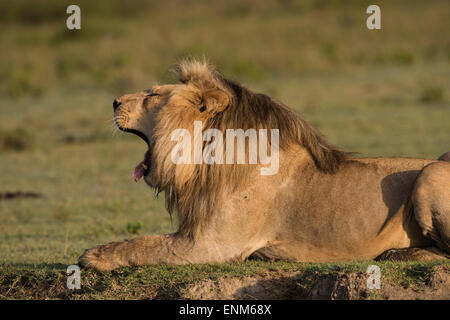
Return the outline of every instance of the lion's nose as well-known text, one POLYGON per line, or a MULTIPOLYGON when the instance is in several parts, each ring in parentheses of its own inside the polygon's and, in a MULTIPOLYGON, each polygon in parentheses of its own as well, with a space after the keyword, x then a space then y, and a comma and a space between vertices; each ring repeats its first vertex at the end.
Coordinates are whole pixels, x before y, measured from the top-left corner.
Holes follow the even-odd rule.
POLYGON ((117 99, 115 99, 113 103, 114 112, 121 104, 121 102, 117 99))

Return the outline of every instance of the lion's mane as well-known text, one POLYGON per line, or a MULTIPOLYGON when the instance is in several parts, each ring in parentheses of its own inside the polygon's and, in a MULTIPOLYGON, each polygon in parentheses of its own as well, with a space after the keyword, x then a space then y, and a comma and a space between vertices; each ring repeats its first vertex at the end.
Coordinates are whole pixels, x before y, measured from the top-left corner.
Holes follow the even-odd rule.
POLYGON ((253 167, 252 165, 210 165, 206 164, 188 165, 174 165, 171 160, 171 152, 173 144, 168 141, 171 132, 178 128, 190 128, 195 120, 203 120, 203 131, 214 127, 225 133, 225 129, 279 129, 279 142, 280 150, 289 150, 293 144, 299 145, 308 151, 318 169, 326 173, 333 174, 347 157, 346 153, 327 143, 322 135, 294 112, 282 104, 263 94, 256 93, 237 83, 224 78, 219 72, 206 62, 195 60, 185 60, 177 65, 174 70, 182 83, 188 84, 193 89, 175 93, 158 114, 157 124, 151 142, 153 146, 153 167, 157 192, 165 191, 166 205, 169 213, 177 212, 179 227, 179 233, 194 239, 208 220, 220 198, 245 184, 253 167), (210 112, 200 113, 194 105, 201 103, 202 93, 218 89, 228 96, 227 104, 210 112), (192 103, 187 107, 186 102, 192 103))

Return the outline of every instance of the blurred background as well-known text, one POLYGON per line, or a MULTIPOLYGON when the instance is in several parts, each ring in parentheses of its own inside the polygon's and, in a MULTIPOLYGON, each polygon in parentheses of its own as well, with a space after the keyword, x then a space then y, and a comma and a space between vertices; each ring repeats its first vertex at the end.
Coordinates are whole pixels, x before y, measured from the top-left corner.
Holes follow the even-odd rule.
POLYGON ((176 231, 176 222, 165 213, 163 199, 156 199, 144 183, 134 183, 130 174, 147 149, 138 137, 117 132, 112 121, 112 102, 115 97, 174 80, 167 71, 177 60, 188 56, 207 57, 227 76, 287 104, 326 135, 329 141, 348 151, 358 151, 363 156, 403 156, 435 158, 450 149, 450 3, 446 0, 414 1, 311 0, 301 1, 286 0, 158 1, 86 1, 31 1, 0 1, 0 262, 19 264, 50 263, 74 263, 85 248, 110 241, 128 239, 137 235, 176 231), (81 30, 67 30, 66 7, 76 3, 81 9, 81 30), (372 3, 381 7, 381 30, 368 30, 366 9, 372 3))

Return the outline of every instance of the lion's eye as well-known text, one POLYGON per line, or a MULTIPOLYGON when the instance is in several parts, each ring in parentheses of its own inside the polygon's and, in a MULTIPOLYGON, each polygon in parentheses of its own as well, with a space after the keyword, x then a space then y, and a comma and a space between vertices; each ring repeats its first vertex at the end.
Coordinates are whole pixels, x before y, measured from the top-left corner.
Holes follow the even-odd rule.
POLYGON ((153 89, 148 89, 143 91, 147 94, 147 97, 155 96, 159 96, 161 94, 154 92, 153 93, 153 89))
POLYGON ((149 90, 147 93, 147 94, 146 98, 147 97, 159 96, 160 94, 156 92, 153 92, 149 90))

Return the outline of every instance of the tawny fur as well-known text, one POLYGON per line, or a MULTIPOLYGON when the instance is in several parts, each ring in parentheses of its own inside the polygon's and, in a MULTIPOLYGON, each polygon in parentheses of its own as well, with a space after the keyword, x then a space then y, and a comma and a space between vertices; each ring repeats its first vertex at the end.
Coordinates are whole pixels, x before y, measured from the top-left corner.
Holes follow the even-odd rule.
POLYGON ((171 214, 176 212, 179 223, 179 232, 169 235, 140 237, 130 241, 113 243, 86 251, 79 259, 81 265, 101 270, 108 270, 122 266, 163 263, 204 263, 242 260, 251 255, 272 259, 286 259, 315 262, 372 259, 388 249, 436 245, 446 252, 450 237, 450 197, 446 190, 450 190, 450 164, 439 161, 404 158, 355 158, 328 143, 320 133, 283 104, 226 79, 210 65, 202 61, 188 60, 181 63, 175 68, 181 84, 157 86, 149 90, 117 98, 121 105, 115 112, 116 122, 121 129, 138 131, 148 141, 151 152, 151 168, 144 180, 159 192, 165 192, 167 209, 171 214), (193 140, 193 121, 203 121, 203 129, 216 128, 225 133, 226 129, 280 129, 280 170, 275 176, 260 176, 260 165, 216 164, 174 164, 171 159, 171 152, 176 142, 170 140, 171 131, 180 128, 188 129, 193 140), (435 217, 429 207, 431 204, 440 210, 435 217))

